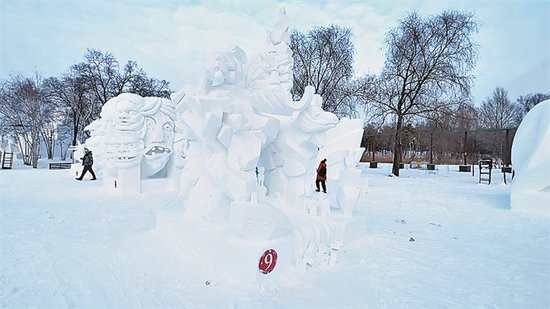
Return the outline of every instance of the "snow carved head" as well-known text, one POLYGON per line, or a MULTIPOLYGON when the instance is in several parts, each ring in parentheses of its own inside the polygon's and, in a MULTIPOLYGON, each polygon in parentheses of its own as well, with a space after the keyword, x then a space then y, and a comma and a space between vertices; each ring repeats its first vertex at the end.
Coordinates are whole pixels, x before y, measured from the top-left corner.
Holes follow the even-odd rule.
POLYGON ((144 160, 142 164, 142 173, 147 177, 154 175, 161 171, 166 165, 172 154, 175 130, 175 108, 170 99, 148 97, 144 99, 146 104, 141 109, 142 114, 145 118, 145 134, 143 140, 145 146, 144 151, 144 160))
POLYGON ((142 157, 142 150, 144 146, 143 139, 144 132, 143 130, 145 119, 140 112, 143 102, 140 96, 132 94, 122 94, 106 102, 101 113, 101 121, 104 122, 104 148, 105 154, 104 158, 106 167, 110 165, 119 168, 127 168, 140 164, 142 157))
POLYGON ((231 46, 227 52, 218 52, 213 55, 208 62, 205 72, 205 78, 202 92, 205 94, 212 94, 216 96, 227 96, 238 90, 243 84, 245 77, 245 70, 244 65, 246 62, 246 54, 242 49, 237 46, 231 46))
POLYGON ((169 99, 150 97, 144 98, 136 94, 125 93, 109 100, 102 109, 100 122, 102 122, 104 128, 103 132, 104 154, 105 165, 117 168, 127 168, 141 164, 142 178, 149 177, 158 173, 165 167, 172 153, 174 137, 174 128, 175 108, 169 99))

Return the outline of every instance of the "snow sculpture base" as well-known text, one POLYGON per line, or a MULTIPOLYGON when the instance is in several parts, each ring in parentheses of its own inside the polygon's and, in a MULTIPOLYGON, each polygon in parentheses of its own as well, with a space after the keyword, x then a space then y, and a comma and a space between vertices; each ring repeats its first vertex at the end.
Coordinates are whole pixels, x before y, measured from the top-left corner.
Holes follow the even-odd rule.
POLYGON ((229 226, 231 231, 237 236, 245 240, 266 240, 290 234, 290 228, 287 217, 285 214, 276 208, 266 204, 261 204, 250 202, 232 202, 229 217, 229 226))
MULTIPOLYGON (((179 209, 158 213, 155 234, 171 248, 178 248, 180 254, 195 258, 209 276, 204 280, 230 282, 236 284, 254 284, 267 285, 278 281, 286 276, 293 276, 313 267, 330 267, 345 259, 344 244, 354 241, 366 233, 366 219, 364 215, 346 216, 338 208, 323 216, 320 212, 307 214, 289 208, 281 210, 264 205, 259 206, 253 203, 237 203, 232 205, 230 222, 228 226, 224 226, 187 215, 184 209, 179 209), (258 267, 260 258, 265 251, 271 249, 276 250, 278 258, 274 270, 267 274, 262 273, 258 267), (274 216, 265 216, 269 213, 274 216)), ((328 198, 320 201, 325 201, 328 209, 328 198)), ((277 200, 268 202, 276 204, 277 200)))
POLYGON ((521 191, 515 190, 517 191, 511 191, 511 205, 512 209, 523 212, 535 215, 545 216, 550 218, 550 192, 537 192, 521 191))
POLYGON ((136 165, 125 169, 121 169, 114 173, 109 173, 105 172, 103 175, 103 187, 109 191, 122 193, 129 194, 137 194, 141 193, 141 178, 140 167, 136 165))
POLYGON ((171 248, 181 248, 181 254, 196 258, 198 264, 204 267, 205 272, 211 276, 205 280, 215 281, 222 281, 234 283, 258 283, 265 282, 267 275, 270 280, 276 280, 278 276, 291 270, 293 253, 292 237, 290 233, 266 240, 258 240, 244 239, 235 235, 226 227, 211 223, 199 222, 193 218, 185 217, 183 213, 160 213, 157 218, 157 233, 171 248), (267 249, 275 249, 278 255, 276 266, 273 271, 266 275, 260 272, 258 268, 260 258, 267 249))

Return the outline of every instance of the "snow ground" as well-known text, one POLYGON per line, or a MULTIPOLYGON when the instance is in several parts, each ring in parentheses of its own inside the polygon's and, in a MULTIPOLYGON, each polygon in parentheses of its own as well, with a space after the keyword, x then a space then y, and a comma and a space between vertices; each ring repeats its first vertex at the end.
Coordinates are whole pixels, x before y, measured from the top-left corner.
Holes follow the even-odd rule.
POLYGON ((361 166, 369 182, 368 193, 363 194, 355 216, 366 222, 366 233, 354 242, 345 244, 345 253, 334 267, 325 266, 309 269, 303 274, 285 274, 275 283, 267 285, 242 284, 217 280, 216 273, 228 252, 220 254, 220 265, 201 265, 200 258, 187 255, 184 249, 165 240, 179 235, 160 235, 156 217, 182 213, 181 209, 173 203, 176 193, 161 193, 124 196, 104 192, 99 181, 76 181, 64 170, 33 169, 19 166, 11 170, 0 170, 0 307, 10 308, 315 308, 550 308, 550 223, 548 219, 512 211, 509 206, 509 185, 505 185, 499 172, 493 172, 493 185, 478 184, 478 178, 470 173, 458 173, 456 166, 439 166, 438 172, 404 169, 401 177, 389 177, 389 164, 375 170, 361 166))

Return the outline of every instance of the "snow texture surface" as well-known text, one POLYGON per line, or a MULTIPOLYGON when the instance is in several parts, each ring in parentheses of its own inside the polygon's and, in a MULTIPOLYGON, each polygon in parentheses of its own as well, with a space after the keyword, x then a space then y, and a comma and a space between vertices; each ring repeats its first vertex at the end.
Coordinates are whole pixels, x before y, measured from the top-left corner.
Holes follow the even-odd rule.
MULTIPOLYGON (((477 176, 457 172, 458 166, 439 166, 435 174, 422 170, 404 169, 401 177, 389 177, 389 164, 373 170, 361 164, 362 179, 369 179, 368 193, 362 193, 354 216, 359 222, 355 240, 345 245, 335 266, 308 267, 305 272, 286 273, 274 281, 252 284, 220 276, 220 269, 240 253, 220 250, 226 246, 213 244, 200 233, 190 236, 198 242, 204 241, 204 248, 219 255, 217 263, 207 264, 187 250, 179 236, 157 222, 177 221, 185 210, 172 202, 178 197, 171 193, 151 193, 129 196, 105 192, 100 183, 87 180, 78 182, 61 170, 33 169, 17 166, 12 170, 0 170, 0 306, 7 308, 149 308, 153 307, 202 308, 457 308, 487 307, 510 308, 548 308, 550 304, 550 223, 547 218, 510 210, 510 186, 502 184, 503 175, 494 170, 492 185, 477 184, 477 176)), ((210 233, 216 226, 201 225, 195 229, 210 233)), ((258 271, 256 261, 250 268, 258 271)))

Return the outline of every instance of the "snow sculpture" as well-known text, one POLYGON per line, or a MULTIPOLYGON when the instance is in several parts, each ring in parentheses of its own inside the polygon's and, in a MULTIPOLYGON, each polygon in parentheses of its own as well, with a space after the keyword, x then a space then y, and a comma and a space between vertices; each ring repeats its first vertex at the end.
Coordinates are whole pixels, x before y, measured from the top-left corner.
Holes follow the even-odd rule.
POLYGON ((320 149, 317 161, 327 158, 328 165, 328 178, 332 186, 336 187, 334 207, 341 209, 344 215, 351 216, 358 200, 361 190, 358 186, 361 183, 367 181, 364 179, 360 179, 362 173, 354 166, 359 162, 363 152, 363 148, 359 147, 358 141, 362 140, 363 130, 363 123, 361 119, 347 119, 345 118, 340 120, 337 126, 326 133, 327 146, 320 149))
MULTIPOLYGON (((203 78, 196 89, 180 90, 168 100, 123 94, 105 103, 100 119, 88 126, 93 136, 85 143, 97 153, 104 167, 103 178, 107 188, 116 182, 125 186, 124 192, 140 192, 137 188, 153 180, 164 179, 176 187, 185 214, 177 221, 179 239, 206 263, 218 264, 219 254, 203 251, 207 248, 233 245, 226 237, 236 237, 242 240, 238 249, 232 248, 231 252, 240 252, 239 256, 233 257, 225 272, 233 272, 232 277, 255 279, 258 271, 253 267, 260 255, 275 248, 278 253, 278 263, 273 274, 292 268, 302 269, 322 263, 335 264, 337 252, 343 244, 346 226, 359 197, 360 189, 355 186, 361 171, 354 169, 362 152, 359 147, 362 135, 362 122, 357 120, 338 120, 335 115, 321 110, 322 99, 310 85, 298 102, 291 97, 293 57, 289 44, 288 28, 289 20, 283 9, 274 30, 269 33, 265 49, 249 60, 241 48, 234 46, 213 55, 206 66, 203 78), (313 192, 317 164, 322 156, 329 158, 329 195, 313 192), (192 236, 204 232, 213 246, 196 243, 192 236), (213 229, 203 229, 204 225, 213 225, 213 229)), ((160 219, 159 228, 168 227, 170 219, 160 219)))
POLYGON ((515 174, 511 188, 511 208, 529 213, 538 214, 550 217, 550 179, 548 176, 550 173, 550 169, 547 161, 550 156, 550 99, 536 104, 527 114, 521 123, 516 133, 512 147, 512 161, 515 174))
POLYGON ((103 179, 105 187, 123 191, 137 193, 141 192, 142 179, 166 177, 169 169, 167 164, 172 155, 175 130, 175 108, 171 100, 160 98, 148 97, 144 98, 136 94, 125 93, 111 99, 104 105, 99 119, 91 123, 86 129, 90 131, 92 137, 86 141, 86 146, 94 151, 98 165, 98 169, 102 169, 103 179))

